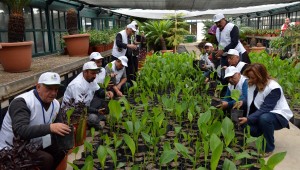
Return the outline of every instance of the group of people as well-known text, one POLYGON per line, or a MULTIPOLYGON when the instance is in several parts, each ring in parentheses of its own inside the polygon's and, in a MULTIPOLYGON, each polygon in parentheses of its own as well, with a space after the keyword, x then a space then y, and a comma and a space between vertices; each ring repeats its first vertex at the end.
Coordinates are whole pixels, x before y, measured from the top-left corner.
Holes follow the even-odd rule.
POLYGON ((40 76, 35 89, 24 93, 18 96, 11 102, 7 113, 4 118, 0 133, 0 150, 10 148, 13 144, 13 138, 18 137, 36 144, 40 145, 40 148, 34 156, 39 162, 38 169, 49 170, 55 169, 65 155, 66 151, 57 149, 60 148, 51 143, 51 134, 57 134, 63 136, 69 134, 71 131, 70 127, 62 122, 61 116, 58 116, 59 110, 71 102, 82 102, 86 105, 88 113, 88 126, 98 128, 100 128, 100 121, 105 119, 103 105, 106 99, 110 99, 116 96, 121 98, 130 86, 130 81, 135 79, 137 68, 137 58, 139 54, 139 48, 143 49, 145 44, 145 38, 142 31, 138 36, 138 24, 134 21, 127 25, 125 29, 119 32, 116 37, 112 51, 112 56, 113 60, 104 67, 102 67, 103 58, 99 52, 94 52, 90 54, 89 61, 84 64, 82 68, 82 72, 67 85, 61 105, 56 98, 59 89, 61 85, 61 80, 59 74, 52 72, 48 72, 44 73, 40 76), (107 89, 101 88, 99 84, 103 84, 106 77, 110 77, 111 88, 107 89))
POLYGON ((281 87, 275 80, 270 77, 265 66, 263 64, 257 63, 251 64, 249 57, 245 49, 239 40, 239 29, 233 24, 228 22, 225 18, 223 14, 217 14, 212 18, 217 28, 208 30, 211 34, 215 34, 217 42, 217 50, 214 50, 213 44, 208 42, 202 42, 197 46, 200 48, 201 54, 200 60, 203 60, 202 65, 200 67, 206 77, 206 81, 208 81, 211 73, 218 72, 217 78, 222 84, 227 85, 221 104, 217 106, 224 110, 229 111, 233 108, 241 108, 245 111, 243 117, 239 117, 239 125, 245 126, 246 124, 250 126, 250 134, 256 137, 263 135, 266 140, 265 156, 269 156, 275 148, 274 141, 274 131, 284 128, 289 128, 289 120, 292 118, 293 114, 290 109, 281 87), (231 93, 234 89, 240 91, 239 101, 237 102, 231 98, 231 93), (221 74, 221 69, 225 70, 225 75, 221 74))
MULTIPOLYGON (((102 62, 103 58, 100 53, 96 52, 91 53, 90 60, 83 65, 82 71, 66 88, 61 106, 56 99, 58 91, 61 85, 61 80, 59 74, 52 72, 48 72, 44 73, 40 76, 35 89, 24 93, 18 96, 11 102, 7 113, 5 116, 0 133, 0 150, 11 146, 14 137, 18 136, 31 142, 35 142, 41 145, 41 149, 36 154, 36 158, 41 160, 39 168, 45 170, 55 169, 55 168, 65 156, 65 151, 59 150, 51 144, 51 134, 65 135, 71 132, 70 127, 62 123, 54 123, 58 116, 59 109, 71 100, 84 102, 88 109, 89 116, 88 121, 89 126, 98 127, 103 113, 103 107, 102 105, 106 98, 110 99, 116 96, 122 97, 127 88, 131 85, 129 80, 134 80, 137 72, 137 56, 140 54, 135 52, 139 47, 143 48, 144 35, 138 36, 138 24, 134 21, 116 35, 112 51, 113 61, 102 68, 102 62), (110 77, 112 81, 112 88, 108 90, 99 87, 99 83, 103 84, 106 76, 110 77)), ((292 117, 292 113, 284 96, 281 86, 273 79, 269 75, 263 64, 250 64, 250 60, 246 51, 239 40, 239 29, 233 24, 228 22, 225 18, 223 14, 217 14, 212 18, 217 27, 215 35, 218 42, 217 50, 215 50, 212 43, 207 42, 200 45, 202 53, 201 59, 205 62, 201 66, 208 79, 210 73, 219 68, 225 69, 225 75, 220 77, 228 83, 227 90, 225 96, 230 96, 231 90, 236 89, 241 91, 239 102, 235 103, 227 98, 224 99, 220 107, 223 109, 232 108, 233 106, 246 108, 247 114, 240 118, 240 124, 248 124, 251 128, 251 135, 258 136, 263 134, 266 140, 266 152, 271 153, 274 149, 274 131, 282 128, 289 127, 288 120, 292 117)))

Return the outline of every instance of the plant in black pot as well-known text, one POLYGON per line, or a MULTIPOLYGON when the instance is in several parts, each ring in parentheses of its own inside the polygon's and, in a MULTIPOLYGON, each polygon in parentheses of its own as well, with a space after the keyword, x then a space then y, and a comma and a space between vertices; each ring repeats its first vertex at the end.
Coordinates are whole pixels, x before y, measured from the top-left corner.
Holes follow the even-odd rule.
POLYGON ((60 109, 59 117, 60 116, 62 120, 62 121, 70 127, 71 131, 70 133, 64 136, 59 135, 57 134, 53 134, 52 137, 52 142, 55 142, 56 144, 56 146, 58 146, 63 150, 68 150, 73 148, 74 146, 74 128, 72 124, 71 123, 71 115, 74 113, 75 109, 76 108, 69 106, 71 105, 65 105, 64 107, 60 109))
MULTIPOLYGON (((231 111, 231 118, 233 122, 237 123, 239 122, 239 118, 244 116, 243 115, 244 110, 239 109, 238 107, 234 107, 231 111)), ((239 100, 240 96, 240 91, 236 89, 233 89, 231 92, 231 96, 230 96, 235 102, 236 104, 239 100)))

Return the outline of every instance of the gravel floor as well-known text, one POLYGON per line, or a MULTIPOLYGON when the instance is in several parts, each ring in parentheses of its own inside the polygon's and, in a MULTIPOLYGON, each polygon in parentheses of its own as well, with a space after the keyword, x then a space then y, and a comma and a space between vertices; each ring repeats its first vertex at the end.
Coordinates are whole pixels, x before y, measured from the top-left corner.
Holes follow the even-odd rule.
POLYGON ((19 73, 9 73, 4 71, 2 66, 0 63, 0 85, 15 81, 29 76, 40 72, 46 71, 50 69, 54 68, 61 65, 71 63, 82 59, 82 57, 70 57, 67 55, 49 55, 51 56, 36 57, 32 59, 31 70, 27 72, 19 73))

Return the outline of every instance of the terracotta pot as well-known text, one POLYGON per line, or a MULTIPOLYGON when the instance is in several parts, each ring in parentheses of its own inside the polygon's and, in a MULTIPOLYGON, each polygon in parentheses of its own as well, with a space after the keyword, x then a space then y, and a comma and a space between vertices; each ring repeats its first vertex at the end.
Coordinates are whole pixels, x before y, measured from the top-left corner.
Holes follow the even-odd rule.
POLYGON ((95 52, 103 52, 104 50, 104 44, 102 44, 95 46, 95 50, 94 48, 95 52))
POLYGON ((22 72, 29 71, 30 69, 31 64, 32 60, 32 47, 33 41, 30 41, 26 42, 6 43, 1 43, 2 48, 0 51, 0 61, 4 69, 4 71, 11 72, 22 72))
POLYGON ((174 51, 172 50, 161 50, 162 55, 163 54, 168 52, 169 53, 174 53, 174 51))
POLYGON ((265 47, 251 47, 250 50, 250 52, 253 52, 258 53, 263 51, 267 48, 265 47))
POLYGON ((67 154, 64 158, 56 168, 56 170, 66 170, 67 166, 68 156, 67 154))
POLYGON ((63 36, 64 41, 65 41, 68 52, 70 57, 75 56, 86 56, 88 55, 89 45, 89 38, 90 34, 76 34, 74 35, 69 35, 63 36))

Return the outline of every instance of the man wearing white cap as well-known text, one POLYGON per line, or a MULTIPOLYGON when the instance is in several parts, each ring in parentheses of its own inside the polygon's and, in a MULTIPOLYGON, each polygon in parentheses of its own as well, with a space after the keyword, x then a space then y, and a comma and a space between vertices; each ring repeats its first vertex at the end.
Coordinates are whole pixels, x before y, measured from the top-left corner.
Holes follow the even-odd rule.
POLYGON ((230 49, 227 54, 227 58, 229 66, 233 66, 237 68, 238 71, 242 74, 243 74, 243 71, 247 68, 248 64, 242 61, 240 61, 240 57, 238 51, 234 49, 230 49))
POLYGON ((57 73, 51 72, 47 72, 42 74, 39 78, 35 89, 17 96, 10 104, 8 111, 5 115, 0 133, 0 150, 6 147, 10 148, 13 143, 13 138, 18 137, 22 140, 30 141, 30 143, 40 145, 41 149, 36 152, 34 159, 40 161, 38 165, 39 169, 44 169, 46 170, 55 169, 56 167, 65 156, 65 151, 57 149, 57 147, 51 144, 51 138, 50 134, 57 134, 63 136, 71 131, 68 125, 61 123, 54 123, 60 108, 60 104, 55 98, 57 97, 57 93, 61 83, 60 77, 57 73))
POLYGON ((80 102, 84 102, 85 104, 88 108, 89 117, 88 118, 88 125, 93 127, 98 128, 99 126, 100 119, 98 115, 103 113, 103 109, 101 108, 95 108, 90 106, 91 102, 94 97, 94 95, 96 95, 100 98, 104 99, 106 95, 109 99, 113 97, 113 93, 110 91, 105 92, 105 90, 100 88, 96 81, 94 81, 100 69, 93 60, 88 62, 86 62, 83 66, 83 71, 74 79, 69 83, 63 97, 62 106, 63 107, 69 103, 74 99, 75 104, 76 103, 80 102))
POLYGON ((126 56, 120 56, 117 60, 113 61, 112 62, 107 64, 105 68, 106 70, 106 74, 110 76, 111 76, 113 83, 114 84, 113 89, 116 95, 120 97, 122 97, 125 90, 130 86, 128 82, 127 84, 127 78, 126 71, 125 67, 129 67, 128 66, 127 64, 128 60, 126 56))
POLYGON ((223 98, 221 105, 218 107, 220 107, 224 110, 228 109, 232 109, 236 101, 229 97, 230 96, 233 89, 239 90, 241 95, 240 94, 239 101, 243 101, 243 107, 245 110, 246 106, 248 85, 248 81, 246 77, 240 74, 240 72, 234 66, 230 66, 226 68, 225 73, 225 78, 229 81, 226 93, 224 99, 223 98))
POLYGON ((106 72, 104 68, 102 66, 102 59, 103 59, 102 55, 98 52, 92 52, 90 55, 89 59, 91 60, 89 61, 94 61, 99 68, 100 68, 99 71, 99 72, 96 77, 95 81, 99 84, 99 83, 102 84, 104 83, 105 75, 106 77, 106 72))
POLYGON ((216 55, 217 57, 221 57, 221 66, 227 66, 226 53, 227 53, 229 49, 235 49, 241 54, 242 58, 241 60, 247 63, 250 63, 250 60, 248 54, 242 44, 239 40, 239 31, 238 27, 233 24, 226 21, 225 17, 223 14, 219 13, 215 15, 214 14, 213 21, 216 25, 218 27, 216 31, 216 38, 218 42, 218 51, 216 55))
MULTIPOLYGON (((204 70, 204 76, 208 79, 210 77, 210 73, 215 70, 215 67, 211 60, 210 61, 209 56, 213 50, 213 45, 210 43, 205 43, 204 47, 206 52, 206 53, 201 55, 200 60, 201 63, 200 68, 203 72, 204 70)), ((206 81, 208 81, 207 79, 206 81)))
POLYGON ((134 44, 131 44, 130 41, 131 36, 135 34, 133 33, 137 30, 136 29, 135 25, 131 24, 128 24, 126 27, 126 29, 119 32, 116 36, 113 47, 112 52, 112 56, 113 56, 112 60, 114 60, 121 56, 126 56, 128 49, 134 50, 138 47, 134 44))

